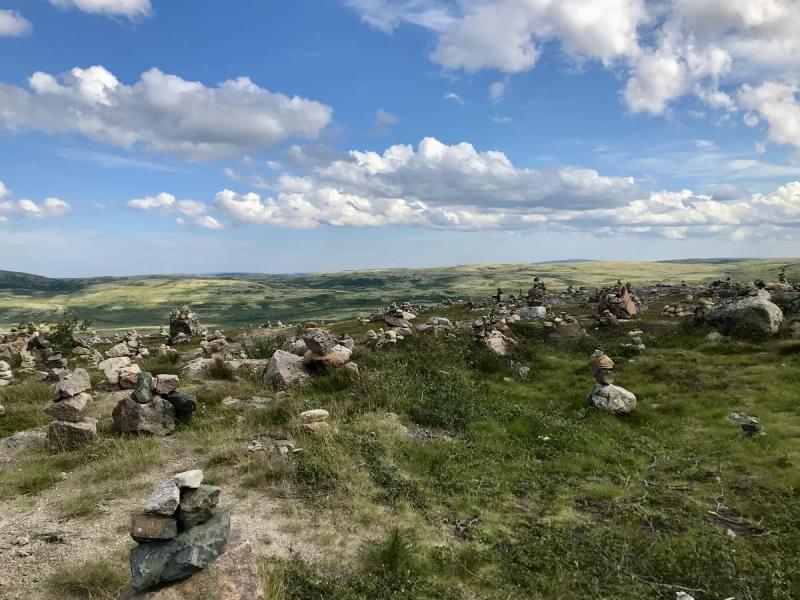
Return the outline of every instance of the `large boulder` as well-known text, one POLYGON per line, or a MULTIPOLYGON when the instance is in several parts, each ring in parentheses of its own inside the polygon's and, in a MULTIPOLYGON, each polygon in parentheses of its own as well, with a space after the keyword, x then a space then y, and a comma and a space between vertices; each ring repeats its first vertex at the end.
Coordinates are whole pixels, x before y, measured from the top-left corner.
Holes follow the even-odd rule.
POLYGON ((311 376, 306 370, 303 358, 283 350, 276 350, 269 362, 263 376, 264 383, 274 389, 283 390, 304 385, 309 384, 311 380, 311 376))
POLYGON ((417 326, 418 331, 423 332, 433 332, 435 336, 444 333, 449 333, 455 330, 455 328, 451 321, 445 317, 431 316, 422 324, 417 326))
POLYGON ((121 342, 108 349, 105 353, 106 356, 110 358, 116 358, 129 356, 131 352, 129 346, 125 342, 121 342))
POLYGON ((143 434, 149 434, 163 436, 173 434, 175 427, 175 409, 170 402, 156 395, 149 404, 140 404, 130 397, 123 398, 112 411, 112 417, 116 429, 122 433, 143 434))
POLYGON ((304 360, 304 364, 321 363, 334 368, 340 367, 349 362, 352 352, 348 347, 336 344, 330 351, 323 355, 318 355, 310 350, 305 353, 304 360))
POLYGON ((761 292, 757 295, 737 298, 718 304, 708 313, 707 322, 724 335, 739 338, 758 340, 765 339, 777 333, 783 321, 783 313, 779 307, 770 301, 769 293, 761 292))
POLYGON ((606 384, 598 383, 589 394, 586 401, 591 405, 603 410, 618 414, 630 413, 635 407, 637 402, 635 395, 624 388, 611 384, 606 384))
POLYGON ((215 515, 209 520, 180 534, 174 539, 164 542, 141 544, 132 549, 130 555, 133 589, 144 590, 161 584, 184 579, 207 567, 225 551, 230 531, 230 509, 218 509, 215 515))

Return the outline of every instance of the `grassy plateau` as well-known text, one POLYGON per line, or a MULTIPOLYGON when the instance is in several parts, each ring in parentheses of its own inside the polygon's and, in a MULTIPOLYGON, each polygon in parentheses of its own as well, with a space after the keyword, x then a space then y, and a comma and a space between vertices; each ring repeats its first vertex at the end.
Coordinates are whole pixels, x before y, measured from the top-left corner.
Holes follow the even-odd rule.
MULTIPOLYGON (((28 527, 94 530, 91 551, 61 554, 55 565, 49 546, 38 549, 25 565, 41 565, 41 578, 22 578, 27 594, 10 598, 116 598, 128 579, 126 551, 131 545, 124 518, 164 476, 182 468, 203 467, 208 481, 221 486, 234 509, 234 524, 253 536, 267 600, 463 599, 467 600, 556 599, 675 600, 680 591, 698 600, 794 600, 800 596, 800 341, 783 332, 766 342, 708 342, 706 329, 663 318, 660 309, 678 296, 653 301, 631 326, 602 331, 591 326, 592 308, 577 301, 566 309, 583 320, 588 337, 554 341, 539 321, 524 321, 512 326, 518 343, 511 358, 500 358, 462 332, 452 336, 415 335, 386 350, 368 350, 360 341, 368 328, 351 318, 394 301, 432 302, 445 298, 482 298, 502 286, 507 293, 528 287, 534 274, 544 278, 551 291, 630 280, 634 283, 706 283, 719 278, 775 280, 785 264, 790 278, 800 279, 798 262, 776 260, 672 263, 572 263, 283 276, 148 277, 98 280, 46 280, 3 289, 0 304, 4 323, 35 319, 39 311, 68 306, 100 328, 155 327, 164 322, 171 307, 189 302, 208 326, 221 327, 235 340, 246 323, 316 317, 334 320, 331 331, 354 335, 360 377, 347 376, 342 370, 318 373, 310 386, 278 397, 256 375, 220 369, 203 380, 182 380, 182 388, 198 397, 199 409, 193 421, 168 438, 121 438, 111 428, 112 401, 99 393, 91 412, 99 421, 99 440, 89 448, 56 453, 35 444, 0 466, 0 511, 14 520, 39 519, 28 527), (586 406, 586 396, 594 384, 587 358, 600 347, 617 363, 617 383, 637 394, 639 404, 633 413, 619 417, 586 406), (298 412, 321 407, 331 412, 331 431, 312 434, 298 425, 298 412), (747 439, 726 417, 734 410, 758 416, 767 435, 747 439), (253 439, 290 439, 302 451, 286 456, 247 450, 253 439), (641 329, 647 349, 640 353, 624 346, 631 328, 641 329), (531 369, 526 379, 518 376, 520 364, 531 369)), ((44 384, 24 382, 0 391, 7 415, 0 419, 0 437, 43 425, 44 384)), ((466 323, 485 313, 455 306, 430 308, 417 322, 435 314, 466 323)), ((178 372, 198 345, 191 345, 174 365, 150 358, 141 368, 155 372, 178 372)), ((0 554, 0 579, 20 576, 0 554)))

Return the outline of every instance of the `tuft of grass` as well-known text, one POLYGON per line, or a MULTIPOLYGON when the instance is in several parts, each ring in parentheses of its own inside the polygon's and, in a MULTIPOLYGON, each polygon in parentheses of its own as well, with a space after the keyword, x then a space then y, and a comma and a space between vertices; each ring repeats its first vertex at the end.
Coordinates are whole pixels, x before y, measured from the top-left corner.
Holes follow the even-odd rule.
POLYGON ((220 358, 216 358, 213 362, 208 365, 205 370, 205 374, 208 379, 231 381, 235 379, 235 373, 232 367, 220 358))
POLYGON ((4 406, 6 412, 4 416, 0 417, 0 438, 8 436, 17 432, 36 428, 46 424, 51 420, 44 414, 42 409, 52 395, 49 384, 30 380, 0 389, 0 405, 4 406))
POLYGON ((130 579, 127 563, 123 557, 111 558, 104 557, 90 560, 78 565, 65 565, 56 569, 47 579, 47 586, 56 598, 71 598, 83 600, 117 600, 130 579))

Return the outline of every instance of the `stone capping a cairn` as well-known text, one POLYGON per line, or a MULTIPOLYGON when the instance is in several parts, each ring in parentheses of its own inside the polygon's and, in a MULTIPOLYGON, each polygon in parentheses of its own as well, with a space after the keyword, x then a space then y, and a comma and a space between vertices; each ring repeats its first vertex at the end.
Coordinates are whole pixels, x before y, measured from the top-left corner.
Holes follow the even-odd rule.
POLYGON ((91 397, 86 391, 91 389, 91 378, 86 370, 79 368, 72 371, 63 373, 53 388, 53 398, 44 406, 44 412, 54 419, 49 425, 47 433, 48 445, 57 450, 76 448, 92 442, 97 434, 97 420, 85 416, 91 401, 91 397))
POLYGON ((172 434, 177 423, 189 423, 196 409, 196 398, 178 391, 179 380, 177 375, 164 374, 153 377, 149 372, 140 372, 137 376, 136 384, 131 395, 119 401, 112 413, 115 428, 122 433, 164 436, 172 434))
POLYGON ((230 509, 217 506, 221 491, 219 487, 202 484, 203 474, 199 469, 176 474, 171 480, 160 483, 147 502, 143 511, 131 515, 131 536, 138 544, 130 551, 130 561, 133 589, 141 591, 184 579, 205 568, 225 552, 230 533, 230 509))

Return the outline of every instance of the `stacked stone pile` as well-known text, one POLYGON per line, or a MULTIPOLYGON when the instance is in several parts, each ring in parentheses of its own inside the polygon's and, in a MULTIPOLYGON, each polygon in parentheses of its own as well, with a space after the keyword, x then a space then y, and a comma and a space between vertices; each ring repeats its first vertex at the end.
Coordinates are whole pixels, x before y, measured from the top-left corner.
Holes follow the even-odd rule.
POLYGON ((122 389, 134 389, 141 369, 138 364, 132 363, 130 356, 121 356, 106 359, 98 363, 97 368, 103 372, 105 379, 100 383, 100 387, 107 391, 114 391, 122 389))
POLYGON ((565 339, 583 337, 588 335, 575 317, 562 312, 560 317, 556 317, 549 321, 544 322, 545 327, 549 330, 551 336, 558 339, 565 339))
POLYGON ((179 309, 176 309, 171 312, 169 318, 169 344, 172 345, 188 341, 190 337, 201 333, 201 326, 199 316, 187 306, 184 306, 179 309))
POLYGON ((714 305, 714 301, 710 298, 702 297, 695 300, 691 295, 685 301, 671 304, 666 304, 662 311, 662 315, 671 318, 684 318, 693 316, 697 314, 704 314, 713 309, 714 305))
POLYGON ((187 578, 204 569, 225 552, 230 534, 230 509, 218 506, 221 488, 202 484, 204 473, 198 469, 177 474, 173 479, 162 483, 153 492, 142 512, 132 515, 130 534, 137 544, 130 552, 130 561, 133 589, 140 591, 187 578))
POLYGON ((196 409, 196 398, 178 391, 179 379, 177 375, 168 375, 164 374, 153 377, 149 372, 139 372, 137 378, 137 382, 131 395, 119 401, 112 413, 115 428, 122 433, 164 436, 172 434, 177 423, 189 423, 196 409))
POLYGON ((529 289, 526 296, 527 302, 529 306, 548 306, 550 302, 550 294, 549 294, 545 284, 539 277, 534 277, 533 285, 529 289))
POLYGON ((134 359, 143 358, 149 356, 149 349, 144 346, 140 341, 140 335, 134 330, 129 330, 115 345, 105 352, 105 356, 108 358, 130 357, 134 359))
POLYGON ((204 340, 201 341, 200 345, 203 358, 212 358, 231 359, 231 354, 229 350, 229 345, 225 337, 221 332, 217 330, 211 334, 207 335, 204 340))
POLYGON ((53 419, 48 428, 47 435, 47 440, 52 447, 60 449, 77 447, 91 442, 95 439, 97 432, 97 420, 85 416, 91 402, 91 395, 87 392, 91 387, 90 375, 86 370, 79 368, 73 371, 64 373, 54 388, 53 399, 46 404, 43 411, 53 419))
POLYGON ((604 310, 608 310, 619 319, 629 319, 637 315, 639 310, 637 304, 637 300, 631 289, 630 284, 626 284, 618 283, 616 286, 600 289, 596 295, 591 300, 597 303, 597 309, 599 314, 603 314, 604 310))
POLYGON ((455 331, 455 327, 449 319, 443 317, 431 316, 424 323, 417 326, 417 330, 422 333, 430 332, 437 336, 450 334, 455 331))
POLYGON ((637 400, 634 394, 619 386, 614 385, 615 375, 613 360, 600 350, 596 350, 590 358, 591 372, 597 383, 587 397, 587 403, 599 409, 619 414, 629 413, 636 407, 637 400))
POLYGON ((503 316, 503 310, 501 309, 494 313, 480 318, 473 322, 472 327, 472 336, 473 340, 484 344, 492 351, 501 356, 508 356, 516 344, 516 340, 512 337, 511 332, 510 324, 520 320, 519 314, 503 316))
POLYGON ((302 412, 299 416, 302 428, 312 432, 320 432, 330 430, 330 424, 328 421, 330 415, 328 411, 324 409, 313 409, 302 412))
POLYGON ((263 380, 266 385, 275 389, 283 390, 311 383, 311 374, 321 367, 334 368, 346 367, 349 363, 355 343, 352 338, 343 336, 338 339, 322 328, 316 327, 316 323, 308 323, 300 339, 289 342, 288 346, 289 350, 276 350, 263 373, 263 380))
POLYGON ((13 381, 13 375, 12 371, 11 366, 7 361, 0 360, 0 388, 10 385, 13 381))

